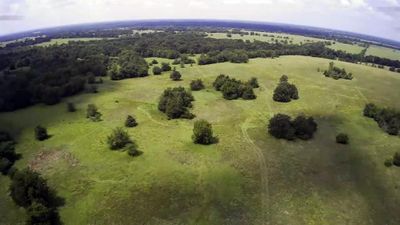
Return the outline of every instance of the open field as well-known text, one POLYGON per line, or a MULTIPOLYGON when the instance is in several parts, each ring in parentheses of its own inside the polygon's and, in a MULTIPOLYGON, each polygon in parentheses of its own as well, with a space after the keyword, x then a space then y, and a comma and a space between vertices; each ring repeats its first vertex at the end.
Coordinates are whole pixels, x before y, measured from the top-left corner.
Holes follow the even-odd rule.
POLYGON ((367 50, 366 55, 373 55, 377 56, 391 59, 396 60, 400 60, 400 50, 390 49, 391 48, 382 47, 374 45, 371 45, 367 50))
POLYGON ((47 42, 39 43, 41 44, 37 44, 34 46, 48 46, 56 44, 59 45, 64 44, 68 44, 68 42, 73 41, 88 41, 101 40, 105 38, 58 38, 56 39, 51 39, 51 41, 47 42))
POLYGON ((365 48, 355 44, 349 44, 337 42, 335 42, 335 43, 326 47, 336 50, 341 50, 350 53, 355 54, 359 54, 365 48))
MULTIPOLYGON (((145 224, 242 225, 333 224, 394 225, 400 223, 400 179, 400 168, 386 168, 382 163, 400 149, 400 138, 388 135, 380 129, 374 121, 362 116, 362 110, 367 101, 400 109, 399 92, 400 78, 398 74, 366 66, 341 62, 336 62, 336 66, 343 67, 356 77, 351 81, 326 78, 316 68, 325 69, 330 61, 325 59, 297 56, 289 56, 273 59, 253 59, 247 64, 226 63, 182 68, 176 67, 183 74, 183 80, 178 82, 171 81, 168 74, 126 80, 115 82, 107 80, 99 89, 99 94, 84 94, 70 98, 55 106, 40 105, 13 112, 0 114, 0 127, 9 130, 18 140, 17 151, 24 157, 16 163, 16 167, 23 168, 29 165, 47 178, 50 184, 67 203, 60 210, 61 220, 67 225, 145 224), (207 89, 193 93, 195 100, 192 112, 198 117, 193 120, 169 120, 157 110, 157 101, 164 88, 178 86, 189 87, 190 80, 201 78, 206 84, 207 89), (267 122, 275 113, 285 113, 293 116, 304 113, 317 119, 319 127, 314 140, 290 142, 273 138, 266 133, 267 122), (220 72, 245 81, 254 76, 258 78, 261 87, 255 91, 258 99, 250 101, 241 100, 227 101, 210 86, 220 72), (114 127, 122 126, 128 113, 136 116, 139 126, 128 130, 143 154, 135 158, 129 157, 126 152, 109 151, 104 141, 114 127), (211 122, 220 142, 214 145, 203 146, 192 144, 191 137, 194 120, 202 118, 211 122), (272 92, 282 74, 286 74, 299 90, 300 99, 289 103, 277 103, 272 100, 272 92), (85 117, 85 110, 88 103, 95 103, 103 115, 103 122, 89 122, 85 117), (52 137, 44 142, 34 141, 33 128, 39 124, 46 126, 52 137), (338 132, 347 132, 351 138, 348 146, 338 146, 333 139, 338 132), (74 113, 67 113, 65 102, 75 102, 79 110, 74 113)), ((24 210, 16 208, 7 195, 8 178, 0 175, 0 224, 24 224, 24 210)), ((170 60, 156 59, 160 62, 170 60)))

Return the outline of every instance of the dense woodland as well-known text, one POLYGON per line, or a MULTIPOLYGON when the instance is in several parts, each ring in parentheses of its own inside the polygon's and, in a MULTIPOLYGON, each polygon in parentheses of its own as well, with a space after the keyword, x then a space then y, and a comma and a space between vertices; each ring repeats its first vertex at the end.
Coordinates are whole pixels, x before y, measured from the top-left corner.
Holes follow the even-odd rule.
MULTIPOLYGON (((58 45, 46 47, 23 47, 10 49, 6 48, 0 51, 0 87, 2 91, 0 95, 0 111, 10 111, 37 103, 56 104, 64 97, 70 96, 83 91, 97 92, 97 86, 88 85, 88 81, 101 83, 99 77, 108 75, 115 80, 148 75, 148 66, 143 57, 160 57, 172 59, 176 59, 176 63, 193 63, 187 55, 200 54, 197 63, 201 65, 228 61, 236 63, 246 63, 250 58, 263 57, 278 57, 284 55, 302 55, 332 59, 337 59, 350 62, 367 62, 400 68, 400 61, 386 59, 360 54, 351 54, 326 48, 324 43, 309 43, 301 45, 274 43, 273 44, 259 41, 247 42, 240 40, 218 39, 206 38, 205 33, 193 32, 157 32, 107 40, 101 40, 86 42, 72 42, 67 45, 58 45)), ((154 74, 158 74, 162 71, 172 70, 169 65, 161 65, 161 67, 152 69, 154 74)))

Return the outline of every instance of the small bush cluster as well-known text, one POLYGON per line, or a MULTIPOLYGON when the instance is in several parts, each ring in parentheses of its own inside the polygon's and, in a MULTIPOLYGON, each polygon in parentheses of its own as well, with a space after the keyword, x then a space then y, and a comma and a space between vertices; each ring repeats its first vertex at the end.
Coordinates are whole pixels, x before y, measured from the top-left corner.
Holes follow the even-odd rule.
POLYGON ((143 77, 148 75, 148 71, 149 67, 147 63, 144 58, 131 51, 124 51, 119 55, 118 62, 117 62, 113 64, 108 72, 112 80, 120 80, 130 78, 139 77, 143 77))
POLYGON ((196 61, 188 57, 188 55, 182 54, 179 58, 175 59, 174 60, 172 63, 173 65, 186 64, 194 64, 195 62, 196 61))
POLYGON ((192 139, 195 144, 200 144, 207 145, 211 144, 216 143, 218 139, 217 138, 213 136, 212 125, 208 122, 205 120, 199 120, 194 123, 194 125, 192 139))
POLYGON ((128 115, 125 121, 125 126, 128 127, 136 127, 138 124, 136 120, 133 116, 129 115, 128 115))
POLYGON ((278 85, 274 91, 273 98, 274 101, 281 102, 290 102, 292 99, 295 100, 299 99, 298 91, 297 87, 293 84, 290 84, 288 81, 288 77, 285 75, 283 75, 280 79, 280 81, 278 85))
POLYGON ((293 140, 297 138, 304 140, 308 140, 312 138, 314 134, 317 130, 317 124, 312 117, 299 116, 292 120, 290 116, 283 114, 278 114, 270 119, 268 127, 268 132, 273 136, 279 139, 293 140))
POLYGON ((164 63, 164 61, 161 65, 161 69, 163 72, 170 71, 171 71, 172 68, 171 67, 169 63, 164 63))
POLYGON ((340 79, 344 79, 351 80, 353 79, 352 73, 347 73, 345 69, 343 68, 341 69, 335 66, 333 62, 330 62, 329 67, 329 69, 324 71, 325 78, 326 77, 330 77, 336 80, 340 79))
POLYGON ((214 88, 218 91, 222 92, 224 98, 228 100, 232 100, 240 98, 247 100, 256 99, 256 95, 255 95, 253 90, 253 86, 257 81, 257 86, 258 84, 257 79, 253 78, 248 82, 244 83, 242 81, 231 78, 230 77, 223 74, 220 74, 216 79, 213 84, 214 88))
POLYGON ((366 105, 363 112, 364 116, 371 118, 373 118, 378 124, 381 129, 382 129, 387 133, 391 135, 398 135, 400 132, 400 112, 394 109, 380 108, 374 104, 370 104, 372 103, 366 105))
POLYGON ((26 224, 30 225, 47 224, 59 224, 58 207, 61 205, 60 198, 56 196, 55 192, 48 187, 46 180, 39 175, 39 174, 28 169, 20 171, 15 171, 13 175, 11 176, 10 195, 13 200, 17 205, 22 207, 26 210, 28 217, 26 224))
POLYGON ((190 119, 194 118, 193 114, 189 112, 189 108, 193 107, 191 102, 195 100, 194 99, 191 93, 186 91, 183 87, 178 87, 174 88, 167 88, 161 96, 159 101, 158 108, 161 112, 163 112, 167 115, 169 119, 183 118, 190 119))
POLYGON ((98 111, 97 107, 93 104, 89 104, 87 108, 87 112, 86 117, 90 119, 95 122, 101 121, 101 118, 102 114, 98 111))
POLYGON ((339 133, 336 137, 336 142, 340 144, 347 144, 349 143, 349 139, 348 135, 343 133, 339 133))
POLYGON ((15 162, 19 157, 15 152, 15 144, 16 144, 12 137, 6 132, 4 132, 0 131, 0 172, 4 175, 6 175, 9 171, 15 162))
POLYGON ((133 143, 129 136, 128 132, 124 130, 120 127, 119 127, 115 129, 110 133, 112 134, 107 137, 107 142, 111 150, 116 150, 124 148, 127 145, 131 143, 133 143))
POLYGON ((154 66, 152 70, 154 75, 159 75, 163 72, 161 68, 158 66, 154 66))
POLYGON ((174 81, 178 81, 181 80, 181 76, 182 77, 179 71, 173 70, 175 71, 172 71, 170 75, 170 79, 174 81))
POLYGON ((205 87, 201 79, 199 79, 191 81, 190 86, 192 91, 196 91, 204 89, 205 87))
POLYGON ((36 126, 35 131, 34 129, 35 134, 35 138, 40 141, 43 141, 49 138, 49 136, 47 132, 47 129, 41 126, 36 126))

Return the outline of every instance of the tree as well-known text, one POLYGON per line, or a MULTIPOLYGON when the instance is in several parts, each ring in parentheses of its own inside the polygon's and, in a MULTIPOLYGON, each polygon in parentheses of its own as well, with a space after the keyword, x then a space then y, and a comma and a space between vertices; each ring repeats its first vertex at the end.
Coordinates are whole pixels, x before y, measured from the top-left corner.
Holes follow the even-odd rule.
POLYGON ((393 165, 400 167, 400 152, 396 152, 393 157, 393 165))
POLYGON ((87 108, 87 113, 86 117, 90 119, 95 122, 101 121, 101 116, 103 115, 99 112, 98 111, 97 107, 93 104, 89 104, 87 108))
POLYGON ((241 97, 246 100, 256 99, 256 95, 254 94, 253 87, 250 85, 243 85, 242 91, 241 91, 242 93, 241 97))
POLYGON ((132 51, 123 51, 120 55, 118 60, 120 67, 120 73, 118 78, 123 79, 128 78, 139 77, 143 77, 148 75, 148 66, 147 62, 143 58, 132 51))
POLYGON ((41 126, 36 126, 35 131, 35 138, 40 141, 41 141, 45 140, 49 138, 49 135, 47 133, 47 129, 41 126))
POLYGON ((172 89, 170 88, 166 89, 159 99, 158 109, 162 112, 166 113, 169 119, 184 118, 191 119, 195 116, 189 112, 188 108, 191 108, 192 106, 191 102, 194 101, 193 96, 182 87, 177 87, 172 89))
POLYGON ((259 86, 257 78, 253 77, 247 82, 252 88, 258 88, 259 86))
POLYGON ((366 104, 363 112, 363 115, 370 118, 373 118, 378 114, 379 110, 377 106, 375 104, 369 103, 370 104, 366 104))
POLYGON ((158 64, 158 61, 155 59, 153 59, 151 63, 155 65, 156 64, 158 64))
POLYGON ((298 93, 297 87, 295 85, 288 83, 287 79, 288 80, 286 75, 283 75, 280 79, 280 81, 278 85, 274 91, 273 98, 274 101, 281 102, 290 102, 293 98, 293 100, 297 100, 299 98, 298 93))
POLYGON ((132 142, 129 136, 128 132, 119 127, 118 127, 112 131, 111 136, 110 134, 107 138, 107 142, 111 150, 116 150, 124 148, 126 145, 132 143, 132 142))
POLYGON ((162 69, 160 67, 156 66, 154 66, 152 70, 154 75, 160 75, 162 73, 162 69))
POLYGON ((203 83, 201 79, 199 79, 191 81, 190 86, 192 91, 197 91, 205 88, 203 83))
POLYGON ((170 77, 173 81, 179 81, 181 79, 181 75, 180 72, 179 72, 175 70, 171 72, 170 77))
POLYGON ((33 202, 27 209, 28 218, 27 223, 27 225, 50 225, 55 224, 54 222, 56 219, 57 215, 54 209, 52 208, 47 207, 42 204, 37 202, 33 202))
POLYGON ((215 90, 220 91, 221 89, 221 88, 226 81, 226 80, 230 79, 228 78, 230 77, 223 74, 220 74, 215 80, 213 83, 213 85, 215 89, 215 90))
POLYGON ((286 75, 282 75, 280 79, 280 82, 288 82, 288 76, 286 75))
POLYGON ((128 127, 134 127, 138 125, 134 117, 130 115, 128 115, 125 122, 125 126, 128 127))
POLYGON ((8 174, 9 171, 13 165, 15 161, 19 159, 19 155, 15 153, 15 142, 9 133, 0 131, 0 172, 4 175, 8 174))
POLYGON ((317 129, 317 125, 313 118, 313 117, 306 118, 305 116, 299 116, 295 118, 295 119, 292 123, 295 130, 295 136, 303 140, 308 140, 312 138, 317 129))
POLYGON ((339 133, 336 137, 336 142, 340 144, 347 144, 349 143, 349 139, 348 135, 343 133, 339 133))
POLYGON ((75 112, 76 110, 75 104, 71 102, 68 102, 67 105, 67 111, 70 112, 75 112))
POLYGON ((171 65, 170 67, 169 63, 162 63, 161 66, 162 71, 166 72, 167 71, 171 71, 171 65))
POLYGON ((128 156, 129 155, 133 157, 140 155, 141 153, 137 148, 136 144, 134 143, 130 143, 127 147, 128 156))
POLYGON ((216 142, 216 138, 214 137, 213 136, 212 125, 208 122, 205 120, 199 120, 194 123, 193 133, 192 138, 194 143, 199 144, 208 145, 216 142))
POLYGON ((268 132, 273 136, 279 139, 295 140, 295 133, 296 131, 292 125, 290 116, 289 116, 282 114, 276 114, 275 116, 270 119, 268 127, 268 132))

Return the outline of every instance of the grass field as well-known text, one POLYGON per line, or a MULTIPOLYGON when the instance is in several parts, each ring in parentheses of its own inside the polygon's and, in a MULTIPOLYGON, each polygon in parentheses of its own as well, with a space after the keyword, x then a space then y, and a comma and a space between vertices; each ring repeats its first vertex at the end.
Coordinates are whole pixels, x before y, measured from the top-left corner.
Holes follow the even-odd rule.
POLYGON ((389 48, 372 45, 367 49, 366 55, 373 55, 385 58, 387 58, 395 60, 400 60, 400 50, 397 50, 389 48))
MULTIPOLYGON (((104 38, 58 38, 56 39, 51 39, 51 41, 45 42, 38 44, 34 45, 37 46, 48 46, 57 44, 58 45, 64 44, 68 44, 68 42, 73 41, 88 41, 101 40, 104 38)), ((109 39, 108 37, 107 39, 109 39)))
MULTIPOLYGON (((400 109, 399 95, 400 75, 362 65, 336 62, 336 65, 352 72, 355 78, 351 81, 329 79, 317 72, 317 68, 326 69, 330 60, 297 56, 288 56, 274 59, 253 59, 247 64, 235 64, 227 63, 179 68, 184 81, 175 82, 170 80, 168 74, 118 81, 106 81, 97 94, 84 94, 70 98, 65 101, 76 103, 79 110, 74 113, 67 113, 65 103, 52 106, 39 105, 14 112, 0 114, 0 126, 12 132, 18 140, 17 150, 24 157, 15 164, 19 169, 30 165, 45 176, 50 184, 67 203, 60 210, 61 218, 65 225, 107 224, 189 224, 198 225, 245 224, 258 225, 361 224, 365 225, 382 224, 400 224, 400 194, 400 168, 385 168, 383 162, 400 149, 400 138, 387 135, 371 120, 361 115, 365 103, 372 102, 382 106, 390 106, 400 109), (220 142, 214 145, 204 146, 192 144, 191 137, 194 120, 169 120, 157 110, 157 99, 165 88, 176 86, 188 87, 191 79, 202 78, 208 88, 193 94, 195 99, 193 112, 197 117, 211 122, 220 142), (266 133, 267 120, 276 113, 285 113, 293 116, 304 113, 317 119, 319 127, 314 140, 290 142, 273 138, 266 133), (221 73, 228 74, 238 79, 247 80, 253 76, 258 78, 261 87, 256 90, 257 99, 252 101, 239 100, 227 101, 211 87, 216 76, 221 73), (113 127, 122 126, 125 118, 129 113, 136 116, 139 126, 128 130, 144 154, 135 158, 129 157, 126 152, 108 151, 105 140, 113 127), (290 82, 295 83, 299 90, 300 99, 290 103, 277 103, 272 100, 272 93, 281 74, 288 74, 290 82), (88 121, 85 117, 85 109, 88 103, 95 103, 103 115, 103 121, 97 123, 88 121), (39 124, 46 126, 52 137, 45 142, 36 142, 33 137, 33 128, 39 124), (350 134, 350 145, 338 146, 333 139, 338 131, 350 134)), ((24 224, 24 210, 16 208, 7 195, 8 178, 1 176, 0 181, 0 224, 24 224)))
POLYGON ((349 44, 337 42, 335 42, 335 43, 326 47, 336 50, 341 50, 350 53, 355 54, 359 54, 365 48, 355 44, 349 44))

